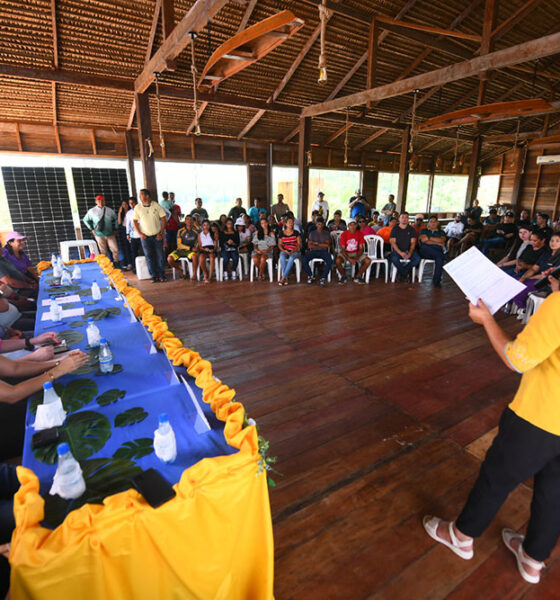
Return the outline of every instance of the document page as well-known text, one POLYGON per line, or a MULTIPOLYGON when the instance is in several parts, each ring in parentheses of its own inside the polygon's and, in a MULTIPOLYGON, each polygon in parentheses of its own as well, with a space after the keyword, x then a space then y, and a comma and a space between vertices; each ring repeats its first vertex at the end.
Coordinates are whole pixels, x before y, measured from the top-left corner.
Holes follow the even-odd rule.
POLYGON ((473 246, 468 250, 444 266, 444 270, 448 273, 465 294, 469 301, 476 305, 480 298, 493 314, 518 294, 525 289, 524 285, 504 272, 473 246))

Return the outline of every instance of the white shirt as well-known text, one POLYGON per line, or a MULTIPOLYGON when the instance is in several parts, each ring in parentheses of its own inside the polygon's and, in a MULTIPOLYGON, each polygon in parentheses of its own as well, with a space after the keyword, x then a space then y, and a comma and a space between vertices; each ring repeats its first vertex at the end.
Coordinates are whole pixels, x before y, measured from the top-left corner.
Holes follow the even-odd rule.
POLYGON ((327 214, 329 210, 329 206, 328 202, 324 200, 322 201, 316 200, 313 205, 312 207, 312 211, 316 210, 320 212, 321 216, 326 217, 327 214))
POLYGON ((140 237, 133 225, 134 215, 134 210, 129 210, 126 214, 124 220, 124 225, 126 233, 132 239, 139 239, 140 237))
POLYGON ((464 224, 461 222, 451 221, 453 222, 448 223, 444 229, 445 234, 449 237, 457 238, 460 237, 463 232, 464 228, 464 224))

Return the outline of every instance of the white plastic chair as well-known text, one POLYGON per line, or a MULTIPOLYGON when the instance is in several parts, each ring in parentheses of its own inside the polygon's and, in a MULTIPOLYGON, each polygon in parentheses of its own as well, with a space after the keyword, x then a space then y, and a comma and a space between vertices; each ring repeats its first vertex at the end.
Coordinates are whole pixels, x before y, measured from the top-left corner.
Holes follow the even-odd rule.
MULTIPOLYGON (((219 270, 220 277, 220 281, 223 281, 224 269, 224 261, 221 255, 216 257, 216 261, 215 263, 217 272, 219 270)), ((236 270, 239 280, 243 280, 243 269, 241 260, 239 260, 236 270)))
POLYGON ((389 262, 384 256, 383 252, 384 248, 384 241, 382 237, 375 235, 367 235, 364 237, 367 247, 367 255, 371 262, 366 271, 366 283, 369 283, 371 270, 375 264, 376 268, 376 278, 379 278, 380 272, 380 267, 384 265, 385 273, 385 283, 388 283, 389 266, 389 262))
POLYGON ((98 246, 95 240, 71 240, 67 241, 60 242, 60 252, 61 258, 63 262, 68 262, 70 259, 70 248, 88 248, 90 252, 97 255, 99 252, 98 246))
MULTIPOLYGON (((299 284, 301 277, 301 267, 302 265, 301 258, 297 258, 294 260, 294 264, 296 271, 296 279, 299 284)), ((278 281, 280 281, 283 275, 282 274, 282 267, 280 261, 278 261, 278 281)))
POLYGON ((331 233, 330 231, 332 250, 333 248, 333 253, 336 259, 336 257, 340 252, 340 237, 343 232, 341 231, 332 231, 331 233))
POLYGON ((418 281, 421 283, 423 279, 424 270, 426 266, 430 264, 434 266, 435 269, 435 260, 431 259, 422 259, 420 262, 418 274, 418 281))
POLYGON ((250 257, 250 253, 248 252, 246 253, 239 253, 239 265, 243 265, 242 270, 239 275, 240 279, 243 279, 244 274, 249 274, 250 272, 250 263, 252 262, 250 257))
POLYGON ((523 320, 523 323, 526 324, 531 316, 536 313, 541 304, 543 303, 546 298, 537 295, 531 292, 528 296, 526 306, 525 312, 523 320))
MULTIPOLYGON (((322 268, 321 265, 324 264, 324 260, 320 258, 314 258, 309 262, 309 266, 313 274, 316 265, 319 265, 319 268, 322 268)), ((332 267, 331 270, 329 270, 327 278, 330 283, 331 280, 331 275, 332 267)))
MULTIPOLYGON (((193 268, 192 261, 191 261, 185 257, 183 257, 178 259, 178 260, 181 265, 182 272, 184 278, 186 275, 186 268, 188 267, 189 271, 189 275, 192 280, 193 278, 193 268)), ((172 274, 174 281, 176 278, 176 270, 173 266, 172 270, 172 274)))
MULTIPOLYGON (((274 267, 272 258, 267 258, 266 262, 270 281, 272 284, 274 277, 274 267)), ((250 265, 250 282, 254 282, 254 278, 258 276, 258 271, 257 267, 251 258, 250 265)))
MULTIPOLYGON (((214 276, 216 279, 216 281, 222 281, 222 275, 220 267, 220 263, 221 257, 216 256, 215 259, 214 272, 214 276)), ((199 254, 199 263, 197 269, 197 280, 202 280, 203 277, 201 265, 201 261, 204 260, 209 262, 209 258, 203 254, 199 254)), ((209 264, 208 267, 209 269, 209 264)))
MULTIPOLYGON (((397 272, 395 265, 391 264, 391 281, 393 284, 396 280, 397 272)), ((416 278, 416 267, 413 267, 412 272, 412 283, 414 283, 416 278)), ((406 264, 410 262, 410 259, 404 259, 400 261, 402 264, 406 264)))

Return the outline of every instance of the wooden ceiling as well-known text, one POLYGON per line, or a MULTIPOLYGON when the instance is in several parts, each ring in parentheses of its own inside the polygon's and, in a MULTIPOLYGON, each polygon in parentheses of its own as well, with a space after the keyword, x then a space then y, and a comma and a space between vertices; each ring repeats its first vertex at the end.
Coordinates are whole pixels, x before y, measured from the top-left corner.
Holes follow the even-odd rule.
MULTIPOLYGON (((133 110, 134 82, 163 41, 162 21, 153 14, 172 5, 176 24, 196 2, 192 0, 42 0, 4 0, 0 5, 2 40, 0 48, 0 119, 4 121, 119 128, 136 127, 133 110)), ((304 28, 262 60, 222 83, 214 97, 206 97, 200 123, 203 135, 242 139, 296 141, 300 111, 305 107, 366 90, 368 41, 371 18, 379 16, 481 36, 484 20, 485 0, 330 0, 327 5, 333 13, 327 25, 326 46, 329 81, 323 85, 317 84, 319 0, 230 0, 199 33, 195 46, 199 74, 215 48, 240 30, 287 8, 306 21, 304 28), (274 110, 266 110, 270 98, 278 105, 274 110)), ((416 30, 390 29, 382 31, 377 56, 376 86, 437 69, 479 55, 481 43, 471 39, 442 37, 416 30)), ((414 94, 410 93, 377 102, 363 115, 361 106, 350 110, 349 148, 390 151, 400 148, 402 129, 409 123, 414 94)), ((560 30, 560 3, 556 0, 511 0, 498 2, 493 39, 493 50, 510 47, 560 30)), ((560 88, 560 61, 558 55, 490 72, 484 97, 485 103, 542 97, 549 101, 560 88)), ((177 56, 175 70, 161 73, 161 121, 164 132, 186 132, 192 130, 193 110, 189 48, 177 56)), ((419 92, 417 99, 419 121, 476 104, 480 83, 478 75, 419 92)), ((313 120, 312 143, 340 149, 344 143, 344 113, 320 115, 313 120)), ((448 130, 417 135, 415 146, 435 154, 453 153, 455 146, 455 132, 448 130)), ((487 124, 483 133, 489 137, 482 149, 483 158, 501 150, 493 143, 507 143, 517 129, 517 120, 487 124)), ((560 124, 560 114, 521 118, 519 132, 541 134, 545 121, 550 131, 560 124)), ((469 141, 477 131, 472 127, 463 127, 459 137, 469 141)), ((152 123, 157 130, 156 104, 151 86, 152 123)))

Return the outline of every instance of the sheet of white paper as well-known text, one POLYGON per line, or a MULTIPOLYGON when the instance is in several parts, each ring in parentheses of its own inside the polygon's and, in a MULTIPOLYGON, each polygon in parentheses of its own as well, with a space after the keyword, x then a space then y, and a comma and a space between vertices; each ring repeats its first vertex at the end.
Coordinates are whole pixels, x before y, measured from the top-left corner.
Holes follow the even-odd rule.
MULTIPOLYGON (((63 310, 61 320, 71 317, 84 315, 84 307, 71 309, 63 310)), ((52 316, 50 311, 43 313, 41 317, 41 321, 53 320, 52 316)))
MULTIPOLYGON (((57 303, 60 304, 70 303, 81 302, 81 299, 79 295, 76 294, 74 295, 59 297, 57 299, 57 303)), ((45 306, 50 306, 50 301, 49 299, 46 299, 42 300, 42 306, 47 307, 45 306)))
POLYGON ((525 289, 524 285, 504 272, 473 246, 443 267, 474 305, 481 299, 493 314, 518 294, 525 289))

